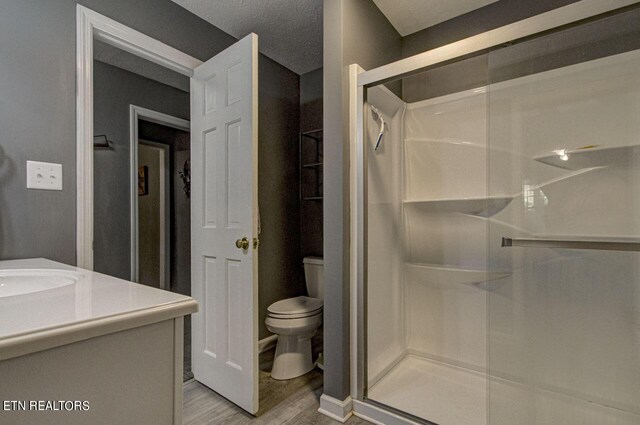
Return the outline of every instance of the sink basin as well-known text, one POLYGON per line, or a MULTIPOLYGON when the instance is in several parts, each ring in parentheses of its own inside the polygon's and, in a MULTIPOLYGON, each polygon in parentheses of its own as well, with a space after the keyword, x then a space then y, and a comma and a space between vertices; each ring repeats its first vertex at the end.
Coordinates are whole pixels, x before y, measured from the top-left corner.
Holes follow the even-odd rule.
POLYGON ((62 270, 36 269, 5 269, 0 271, 0 298, 22 295, 37 292, 50 290, 77 283, 83 277, 80 273, 62 270))

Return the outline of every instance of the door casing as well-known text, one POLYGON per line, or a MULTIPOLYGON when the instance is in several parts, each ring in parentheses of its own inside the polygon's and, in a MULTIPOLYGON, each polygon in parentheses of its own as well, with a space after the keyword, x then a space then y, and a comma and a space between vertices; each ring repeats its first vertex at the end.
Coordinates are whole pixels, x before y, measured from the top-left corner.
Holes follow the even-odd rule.
POLYGON ((203 62, 178 50, 81 5, 76 6, 76 77, 77 81, 76 114, 76 138, 77 142, 76 173, 77 190, 76 197, 77 222, 76 227, 76 254, 78 267, 93 270, 93 245, 94 229, 93 216, 94 206, 93 201, 94 191, 93 136, 94 100, 93 79, 93 44, 96 39, 184 75, 191 77, 194 69, 203 62))

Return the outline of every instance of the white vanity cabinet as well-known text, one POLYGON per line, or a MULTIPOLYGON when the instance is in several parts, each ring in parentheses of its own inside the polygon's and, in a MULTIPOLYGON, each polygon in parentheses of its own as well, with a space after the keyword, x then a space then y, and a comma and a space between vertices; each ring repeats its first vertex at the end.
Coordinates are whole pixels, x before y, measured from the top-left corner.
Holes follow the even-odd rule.
POLYGON ((0 404, 0 424, 153 424, 182 424, 183 334, 183 317, 197 311, 197 302, 191 298, 42 259, 0 261, 0 404), (44 281, 39 290, 17 295, 3 295, 2 280, 14 285, 22 281, 11 276, 33 276, 32 282, 44 281), (50 270, 60 280, 66 276, 74 282, 47 289, 45 277, 50 270))

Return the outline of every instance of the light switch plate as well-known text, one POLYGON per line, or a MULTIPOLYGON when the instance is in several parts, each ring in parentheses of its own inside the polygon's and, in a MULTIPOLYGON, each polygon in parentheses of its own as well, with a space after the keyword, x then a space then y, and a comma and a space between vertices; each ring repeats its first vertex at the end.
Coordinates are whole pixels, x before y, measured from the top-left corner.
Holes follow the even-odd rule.
POLYGON ((31 189, 54 190, 62 190, 62 165, 60 164, 31 161, 27 161, 27 188, 31 189))

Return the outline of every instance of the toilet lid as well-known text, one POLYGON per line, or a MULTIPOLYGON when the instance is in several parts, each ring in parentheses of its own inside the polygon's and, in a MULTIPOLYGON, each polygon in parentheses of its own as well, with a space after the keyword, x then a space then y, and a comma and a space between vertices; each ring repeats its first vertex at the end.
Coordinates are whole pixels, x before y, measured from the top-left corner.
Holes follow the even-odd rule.
POLYGON ((307 314, 318 310, 323 307, 323 300, 315 298, 303 296, 300 296, 279 301, 274 303, 268 307, 268 312, 273 314, 282 315, 307 314))

